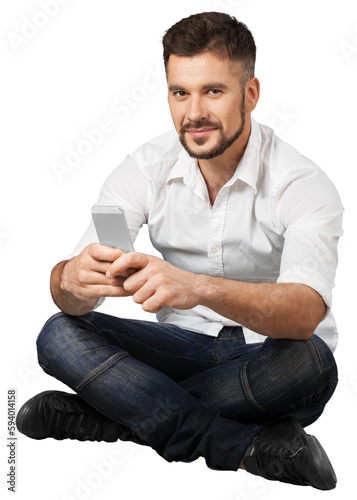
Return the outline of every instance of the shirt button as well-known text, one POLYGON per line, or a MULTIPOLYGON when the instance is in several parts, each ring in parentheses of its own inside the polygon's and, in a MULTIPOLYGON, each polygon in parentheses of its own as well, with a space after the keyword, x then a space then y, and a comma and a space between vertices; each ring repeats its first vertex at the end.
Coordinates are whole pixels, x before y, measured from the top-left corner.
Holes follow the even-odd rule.
POLYGON ((216 254, 218 250, 217 249, 216 247, 212 247, 211 250, 212 253, 215 254, 216 254))

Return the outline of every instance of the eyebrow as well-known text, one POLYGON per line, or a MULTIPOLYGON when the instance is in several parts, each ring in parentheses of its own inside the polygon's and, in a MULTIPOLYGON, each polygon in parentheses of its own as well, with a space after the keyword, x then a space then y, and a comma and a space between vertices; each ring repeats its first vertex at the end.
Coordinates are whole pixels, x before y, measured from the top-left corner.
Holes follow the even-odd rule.
MULTIPOLYGON (((221 82, 215 82, 201 86, 201 90, 218 89, 228 89, 229 87, 225 84, 221 82)), ((186 91, 185 88, 179 85, 170 85, 169 87, 169 91, 186 91)))

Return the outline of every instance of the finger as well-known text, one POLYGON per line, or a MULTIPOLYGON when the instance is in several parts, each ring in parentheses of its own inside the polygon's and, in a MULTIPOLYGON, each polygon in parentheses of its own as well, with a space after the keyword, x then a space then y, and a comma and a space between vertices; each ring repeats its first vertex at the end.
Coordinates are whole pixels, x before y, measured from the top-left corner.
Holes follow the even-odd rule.
MULTIPOLYGON (((133 295, 133 301, 139 304, 143 304, 149 299, 156 293, 156 288, 152 286, 151 282, 147 282, 136 291, 135 293, 131 292, 133 295)), ((123 286, 123 287, 126 291, 130 292, 131 291, 127 288, 123 286)))
POLYGON ((140 270, 125 279, 125 284, 123 284, 124 288, 129 292, 133 294, 134 293, 136 292, 145 285, 147 281, 147 277, 143 271, 145 270, 140 270))
POLYGON ((88 246, 88 253, 92 258, 92 259, 100 261, 113 262, 117 259, 122 255, 126 253, 121 250, 109 247, 105 245, 102 245, 98 243, 95 243, 88 246))
POLYGON ((150 258, 148 255, 136 252, 130 252, 122 255, 113 262, 106 272, 108 277, 113 276, 124 273, 122 272, 131 268, 141 269, 146 266, 149 262, 150 258))
POLYGON ((152 295, 146 300, 142 303, 142 309, 146 312, 157 313, 165 306, 161 299, 160 298, 160 294, 156 293, 152 295))
MULTIPOLYGON (((105 274, 112 263, 111 262, 95 260, 93 258, 91 261, 91 270, 105 274)), ((123 271, 120 275, 124 277, 126 277, 130 276, 136 272, 137 272, 137 269, 132 268, 128 268, 128 269, 123 271)))
POLYGON ((101 273, 105 275, 108 269, 111 264, 111 262, 103 261, 92 259, 90 265, 91 270, 94 271, 101 273))
MULTIPOLYGON (((120 273, 120 276, 127 277, 128 277, 138 272, 138 269, 134 268, 128 268, 120 273)), ((108 267, 111 265, 110 263, 108 267)))
POLYGON ((83 291, 83 295, 90 297, 126 297, 131 295, 127 292, 121 286, 105 285, 87 285, 83 291))
POLYGON ((83 272, 79 275, 79 282, 82 286, 91 285, 103 285, 122 286, 126 279, 126 277, 119 276, 111 278, 107 278, 105 274, 98 272, 89 271, 83 272))

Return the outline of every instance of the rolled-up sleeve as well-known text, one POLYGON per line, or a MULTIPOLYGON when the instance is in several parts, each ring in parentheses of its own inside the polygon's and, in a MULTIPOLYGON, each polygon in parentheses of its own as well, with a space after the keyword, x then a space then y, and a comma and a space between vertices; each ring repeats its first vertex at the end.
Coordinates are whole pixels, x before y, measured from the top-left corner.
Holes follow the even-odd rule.
POLYGON ((338 260, 337 250, 339 237, 343 234, 342 223, 343 207, 338 193, 334 185, 323 171, 315 166, 289 173, 280 184, 275 197, 275 211, 277 220, 284 238, 284 242, 278 283, 302 283, 312 288, 321 295, 327 307, 326 315, 330 312, 332 301, 332 293, 338 260))

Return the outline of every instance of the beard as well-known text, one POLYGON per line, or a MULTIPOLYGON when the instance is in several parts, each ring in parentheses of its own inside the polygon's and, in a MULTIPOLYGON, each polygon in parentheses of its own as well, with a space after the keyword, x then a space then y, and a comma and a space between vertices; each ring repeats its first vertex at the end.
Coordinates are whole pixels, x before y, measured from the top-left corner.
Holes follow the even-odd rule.
MULTIPOLYGON (((245 123, 245 100, 243 95, 241 110, 240 108, 241 125, 238 130, 230 137, 225 135, 223 131, 223 127, 221 122, 213 122, 203 119, 195 121, 192 121, 188 124, 180 129, 179 137, 181 144, 190 156, 193 158, 204 160, 209 160, 221 155, 242 135, 245 123), (190 130, 195 129, 199 129, 202 128, 214 128, 219 131, 219 136, 217 142, 208 150, 198 153, 192 150, 185 139, 185 133, 190 130)), ((202 137, 200 138, 193 138, 193 140, 197 146, 203 146, 209 138, 207 137, 202 137)))

